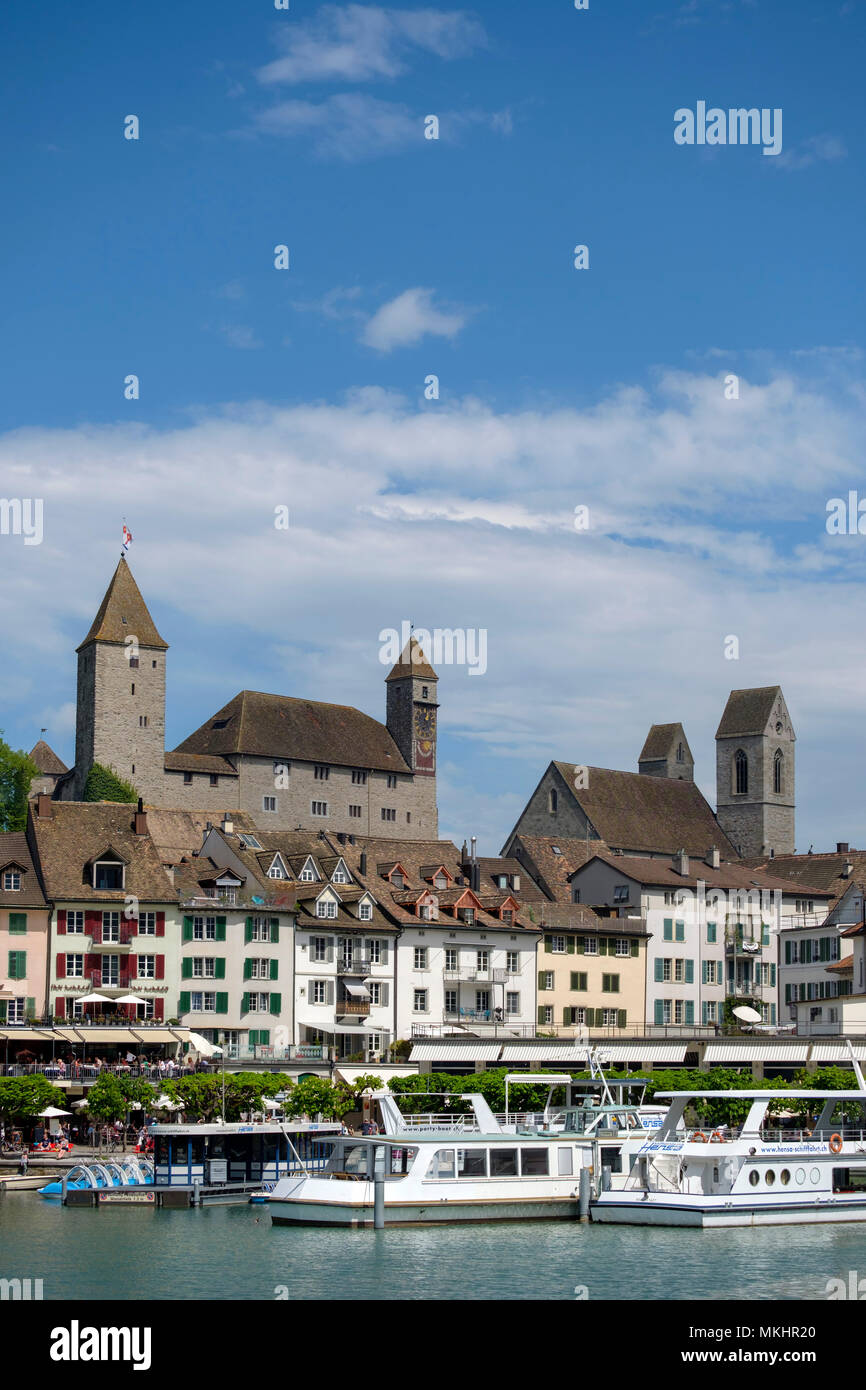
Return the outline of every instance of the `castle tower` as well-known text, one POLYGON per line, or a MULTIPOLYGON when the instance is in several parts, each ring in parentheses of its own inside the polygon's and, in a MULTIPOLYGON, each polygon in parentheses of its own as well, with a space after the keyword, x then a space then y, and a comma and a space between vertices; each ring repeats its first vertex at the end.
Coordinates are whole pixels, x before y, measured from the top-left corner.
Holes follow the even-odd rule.
POLYGON ((89 768, 96 762, 112 769, 121 777, 131 782, 145 800, 161 797, 164 781, 166 643, 161 638, 126 562, 121 558, 88 634, 78 649, 78 672, 75 774, 64 795, 81 800, 89 768))
POLYGON ((717 760, 717 817, 720 824, 742 855, 748 858, 795 852, 795 735, 784 697, 779 686, 731 692, 716 734, 717 760))
POLYGON ((694 760, 681 723, 652 725, 639 758, 639 772, 644 775, 694 781, 694 760))
POLYGON ((438 677, 417 641, 412 637, 386 679, 386 726, 414 776, 416 799, 422 797, 425 822, 434 826, 433 839, 438 835, 438 817, 436 801, 437 693, 438 677), (423 796, 425 785, 430 790, 423 796))

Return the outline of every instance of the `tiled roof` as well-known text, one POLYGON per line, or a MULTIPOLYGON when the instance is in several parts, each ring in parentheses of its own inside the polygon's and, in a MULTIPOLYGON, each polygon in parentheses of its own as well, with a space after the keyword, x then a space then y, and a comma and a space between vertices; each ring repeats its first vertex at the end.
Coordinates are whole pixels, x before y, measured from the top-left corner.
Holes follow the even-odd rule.
POLYGON ((429 663, 422 649, 414 637, 410 641, 386 678, 387 682, 410 677, 438 681, 438 677, 435 671, 429 663))
POLYGON ((684 737, 681 724, 677 723, 653 724, 650 729, 639 757, 639 761, 648 761, 661 760, 667 757, 674 739, 679 734, 684 737))
POLYGON ((777 685, 769 687, 731 691, 715 737, 729 737, 764 734, 774 703, 780 692, 780 687, 777 685))
POLYGON ((504 894, 512 892, 522 903, 536 902, 544 900, 544 894, 520 860, 512 856, 499 856, 495 857, 479 857, 477 861, 480 871, 480 893, 499 892, 504 894), (510 888, 500 889, 497 880, 499 875, 505 874, 509 880, 515 875, 519 877, 521 888, 512 890, 510 888))
POLYGON ((193 753, 225 756, 241 754, 279 759, 306 761, 408 774, 409 769, 387 729, 371 717, 351 707, 243 690, 177 747, 175 755, 193 753))
MULTIPOLYGON (((542 898, 546 890, 555 900, 571 901, 570 875, 596 853, 607 850, 606 842, 597 839, 588 841, 583 838, 534 836, 521 833, 514 836, 512 842, 512 856, 520 867, 521 875, 531 874, 540 880, 542 898)), ((527 897, 527 901, 538 900, 527 897)), ((521 891, 524 885, 521 877, 521 891)))
POLYGON ((77 651, 94 640, 123 645, 128 637, 135 637, 141 647, 166 650, 168 645, 160 636, 125 559, 121 558, 90 629, 77 651))
POLYGON ((32 802, 30 821, 46 897, 55 902, 76 901, 123 901, 125 894, 133 894, 143 902, 169 902, 177 899, 150 835, 136 836, 133 830, 135 810, 130 804, 51 802, 51 816, 43 819, 35 815, 32 802), (92 889, 86 866, 111 847, 126 863, 125 889, 111 892, 92 889))
MULTIPOLYGON (((0 877, 0 906, 11 909, 43 908, 47 905, 30 852, 25 834, 18 832, 0 832, 0 875, 5 867, 15 863, 22 871, 21 889, 17 891, 3 891, 0 877)), ((5 964, 0 962, 0 973, 5 973, 5 964)))
POLYGON ((57 776, 70 771, 46 742, 40 739, 34 746, 29 755, 30 759, 35 763, 41 773, 45 775, 57 776))
MULTIPOLYGON (((200 849, 208 825, 219 826, 221 822, 221 814, 212 810, 169 810, 158 808, 148 808, 147 815, 149 833, 164 863, 179 862, 184 855, 190 856, 200 849)), ((254 820, 245 812, 233 810, 228 813, 232 822, 236 836, 241 833, 250 833, 258 836, 254 820)))
POLYGON ((686 780, 651 777, 643 774, 591 767, 587 768, 586 788, 573 790, 577 765, 555 762, 555 766, 567 784, 597 833, 609 846, 626 850, 672 853, 683 847, 690 854, 705 854, 713 845, 732 858, 739 856, 718 823, 712 810, 696 785, 686 780))
POLYGON ((784 878, 799 883, 804 890, 823 889, 831 891, 833 907, 855 883, 861 887, 866 885, 866 851, 851 850, 840 853, 776 855, 772 858, 749 859, 749 865, 760 866, 784 878), (845 877, 843 871, 849 863, 853 868, 851 874, 845 877))
MULTIPOLYGON (((779 890, 791 896, 801 892, 800 886, 774 874, 744 865, 740 862, 721 862, 718 869, 714 869, 702 860, 690 859, 688 874, 680 875, 670 859, 599 853, 597 857, 619 873, 641 884, 674 889, 687 886, 694 889, 701 880, 707 888, 779 890)), ((817 896, 829 896, 822 890, 814 890, 817 896)))
POLYGON ((238 777, 237 771, 227 758, 219 756, 186 752, 166 752, 164 756, 164 766, 166 771, 178 771, 238 777))

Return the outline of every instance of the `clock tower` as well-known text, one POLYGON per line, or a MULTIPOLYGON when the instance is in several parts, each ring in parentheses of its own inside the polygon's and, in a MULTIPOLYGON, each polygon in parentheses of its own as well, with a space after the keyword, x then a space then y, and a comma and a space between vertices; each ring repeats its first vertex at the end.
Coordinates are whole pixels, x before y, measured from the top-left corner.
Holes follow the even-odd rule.
POLYGON ((407 644, 400 658, 387 677, 386 725, 407 764, 415 776, 436 779, 437 703, 438 677, 414 636, 407 644))

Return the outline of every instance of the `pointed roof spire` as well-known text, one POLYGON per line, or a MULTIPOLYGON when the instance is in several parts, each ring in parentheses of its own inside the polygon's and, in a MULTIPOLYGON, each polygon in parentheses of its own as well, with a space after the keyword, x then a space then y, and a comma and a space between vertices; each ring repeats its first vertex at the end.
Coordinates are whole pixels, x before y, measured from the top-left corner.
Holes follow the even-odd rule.
POLYGON ((429 663, 418 641, 413 635, 407 643, 400 658, 386 678, 386 682, 413 677, 434 681, 438 681, 438 677, 435 671, 429 663))
POLYGON ((30 752, 29 756, 43 775, 53 775, 58 776, 67 772, 68 768, 45 741, 40 738, 30 752))
POLYGON ((95 641, 124 645, 127 637, 132 636, 137 638, 139 646, 167 650, 168 645, 160 636, 124 557, 119 562, 89 632, 77 650, 95 641))

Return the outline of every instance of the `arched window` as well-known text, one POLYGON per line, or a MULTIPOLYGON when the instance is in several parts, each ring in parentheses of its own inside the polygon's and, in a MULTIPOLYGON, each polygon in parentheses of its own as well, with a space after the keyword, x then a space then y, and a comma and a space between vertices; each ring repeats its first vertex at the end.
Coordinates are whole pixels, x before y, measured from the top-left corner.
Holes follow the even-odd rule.
POLYGON ((549 802, 549 813, 554 816, 557 812, 558 795, 556 789, 551 789, 549 792, 548 804, 549 802))
POLYGON ((778 748, 774 756, 773 781, 773 787, 774 793, 779 794, 783 793, 783 752, 778 748))
POLYGON ((746 794, 748 791, 748 760, 744 751, 741 749, 736 752, 734 761, 735 775, 735 794, 746 794))
POLYGON ((683 743, 679 743, 677 750, 676 757, 677 762, 682 763, 685 761, 685 755, 683 743))

